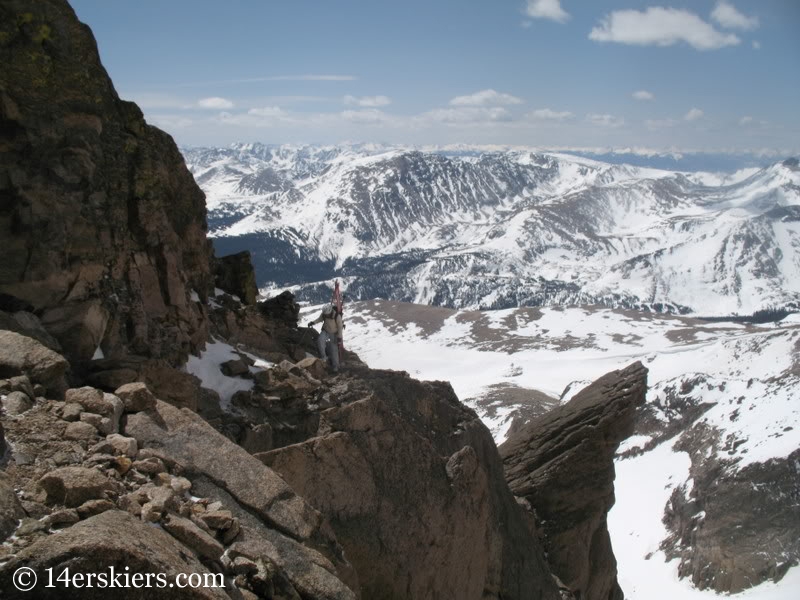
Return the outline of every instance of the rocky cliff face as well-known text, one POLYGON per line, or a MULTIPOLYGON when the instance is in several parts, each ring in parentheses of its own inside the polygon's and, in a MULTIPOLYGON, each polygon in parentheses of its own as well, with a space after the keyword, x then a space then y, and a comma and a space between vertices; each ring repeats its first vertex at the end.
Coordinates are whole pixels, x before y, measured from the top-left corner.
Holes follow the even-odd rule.
POLYGON ((582 600, 622 600, 624 596, 616 580, 616 564, 607 527, 606 515, 614 503, 614 456, 620 442, 633 432, 637 407, 645 403, 647 370, 638 362, 623 370, 610 373, 586 388, 566 404, 555 408, 532 421, 513 434, 501 447, 507 481, 512 491, 527 500, 543 535, 544 545, 552 571, 582 600))
POLYGON ((211 287, 210 245, 206 238, 205 197, 194 182, 170 136, 146 124, 137 105, 120 100, 100 62, 94 38, 64 0, 3 0, 0 4, 0 176, 0 236, 3 240, 3 258, 0 268, 0 293, 15 298, 38 316, 47 331, 57 338, 74 364, 90 360, 100 348, 107 358, 134 353, 179 364, 205 341, 207 333, 203 301, 211 287))
POLYGON ((316 405, 325 408, 313 419, 316 426, 305 441, 257 455, 326 516, 358 573, 363 597, 379 599, 426 598, 560 598, 537 540, 527 526, 525 516, 503 481, 502 466, 491 436, 474 412, 459 402, 448 384, 415 381, 404 373, 357 368, 324 383, 316 392, 316 405))

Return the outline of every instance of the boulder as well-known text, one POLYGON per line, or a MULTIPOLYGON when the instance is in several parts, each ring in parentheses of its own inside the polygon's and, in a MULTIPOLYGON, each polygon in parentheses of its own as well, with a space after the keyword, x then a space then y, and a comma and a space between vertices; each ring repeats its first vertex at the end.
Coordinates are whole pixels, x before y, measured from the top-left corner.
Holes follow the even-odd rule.
POLYGON ((77 513, 82 520, 109 510, 117 509, 113 502, 105 499, 93 499, 95 500, 90 500, 77 507, 77 513))
POLYGON ((19 391, 15 391, 3 396, 2 403, 3 408, 6 414, 13 416, 19 415, 32 408, 33 403, 29 396, 23 392, 19 391))
POLYGON ((134 382, 122 386, 115 391, 115 395, 123 401, 125 412, 136 412, 149 410, 155 408, 156 404, 156 399, 150 391, 145 383, 139 382, 134 382))
POLYGON ((146 500, 142 506, 141 515, 142 520, 155 522, 159 520, 165 511, 176 508, 177 504, 174 491, 170 487, 160 486, 148 486, 145 488, 146 500))
POLYGON ((106 399, 103 392, 95 388, 86 386, 87 387, 68 389, 65 396, 66 403, 76 403, 82 406, 85 411, 104 416, 110 416, 115 414, 115 406, 111 401, 106 399))
POLYGON ((164 529, 200 556, 213 561, 219 559, 222 555, 224 551, 224 547, 215 539, 190 520, 174 515, 169 515, 163 523, 164 529))
POLYGON ((607 527, 607 514, 614 503, 614 457, 619 443, 631 434, 634 427, 637 407, 644 405, 647 386, 647 368, 637 362, 622 370, 611 372, 584 389, 568 402, 534 419, 511 436, 500 448, 509 488, 533 507, 539 529, 542 533, 549 562, 554 573, 576 596, 588 600, 622 600, 623 595, 616 578, 616 564, 607 527))
MULTIPOLYGON (((95 427, 99 432, 103 424, 103 417, 97 414, 88 412, 81 412, 79 419, 82 423, 83 422, 87 423, 95 427)), ((103 434, 105 435, 111 432, 108 431, 103 434)))
POLYGON ((307 357, 298 362, 296 366, 308 372, 314 379, 321 380, 326 377, 327 373, 326 365, 325 361, 315 357, 307 357))
POLYGON ((230 360, 223 363, 220 366, 221 371, 226 375, 232 377, 241 376, 249 373, 248 365, 240 359, 230 360))
POLYGON ((79 441, 91 441, 97 437, 99 431, 92 425, 84 421, 76 421, 68 424, 64 433, 64 438, 68 440, 79 441))
POLYGON ((200 515, 200 519, 209 527, 216 530, 225 530, 231 527, 233 520, 233 516, 231 512, 227 510, 218 509, 213 511, 208 511, 200 515))
POLYGON ((195 489, 198 480, 206 478, 215 481, 216 487, 229 496, 225 506, 242 505, 244 511, 254 516, 270 531, 274 529, 321 554, 332 564, 334 573, 346 572, 350 567, 331 532, 324 525, 321 515, 292 490, 277 474, 243 449, 220 434, 196 414, 186 409, 179 409, 158 400, 156 410, 134 413, 128 416, 125 434, 136 439, 141 449, 139 459, 156 457, 178 468, 191 479, 192 493, 199 496, 205 493, 195 489))
POLYGON ((166 469, 162 461, 157 458, 151 458, 153 457, 142 460, 138 460, 133 462, 131 466, 139 472, 149 475, 156 475, 160 473, 164 473, 166 469))
POLYGON ((56 510, 46 517, 46 521, 49 526, 52 527, 68 526, 80 522, 81 518, 76 509, 64 509, 60 510, 56 510))
POLYGON ((30 399, 42 394, 36 394, 36 387, 43 388, 40 384, 33 385, 27 376, 22 375, 9 378, 0 382, 0 393, 6 393, 10 391, 19 391, 25 393, 30 399))
POLYGON ((44 475, 38 482, 47 495, 47 502, 51 504, 62 504, 68 507, 77 507, 89 500, 98 499, 105 499, 106 493, 119 491, 119 485, 111 481, 96 469, 72 466, 59 468, 44 475))
POLYGON ((39 383, 46 387, 49 392, 57 396, 61 395, 67 387, 66 380, 66 375, 69 365, 66 359, 36 340, 11 331, 0 330, 0 378, 25 375, 34 383, 39 383))
POLYGON ((117 434, 111 434, 106 438, 116 453, 126 456, 132 459, 137 457, 138 452, 138 446, 137 441, 133 438, 124 436, 117 434))
POLYGON ((108 419, 111 421, 111 429, 110 433, 118 433, 120 421, 124 411, 124 404, 122 400, 114 394, 104 393, 103 397, 106 403, 112 405, 112 410, 111 414, 107 415, 108 419))
MULTIPOLYGON (((49 567, 58 575, 67 566, 71 573, 104 573, 111 577, 117 576, 118 586, 117 594, 125 598, 144 598, 157 597, 158 590, 125 586, 125 574, 130 577, 135 573, 163 574, 165 586, 173 585, 169 590, 168 598, 179 600, 229 600, 223 588, 213 587, 181 588, 174 584, 179 574, 212 575, 203 564, 177 540, 161 529, 149 526, 123 511, 108 510, 65 529, 57 535, 44 538, 21 551, 0 568, 0 589, 4 589, 4 598, 23 600, 32 597, 30 592, 19 592, 12 582, 13 573, 22 566, 33 569, 39 576, 39 584, 35 589, 35 597, 44 600, 54 600, 66 597, 64 588, 60 586, 49 588, 42 583, 49 567)), ((106 600, 111 595, 109 587, 96 586, 79 588, 73 597, 89 600, 106 600)))
POLYGON ((83 411, 83 407, 79 404, 75 402, 71 402, 66 404, 63 408, 61 412, 61 418, 66 421, 71 422, 80 420, 80 416, 83 411))

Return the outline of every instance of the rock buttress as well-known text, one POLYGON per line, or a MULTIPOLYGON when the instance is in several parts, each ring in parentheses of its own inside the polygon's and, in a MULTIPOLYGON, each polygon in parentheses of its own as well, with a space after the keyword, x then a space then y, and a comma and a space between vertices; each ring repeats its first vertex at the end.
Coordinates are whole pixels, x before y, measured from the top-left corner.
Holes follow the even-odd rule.
POLYGON ((474 412, 460 403, 448 383, 418 382, 404 373, 350 367, 347 374, 328 380, 318 401, 333 407, 321 411, 316 436, 302 442, 257 455, 286 479, 293 489, 327 517, 358 575, 362 597, 374 599, 418 599, 560 598, 535 535, 529 530, 524 512, 515 501, 504 480, 500 458, 490 434, 474 412))
POLYGON ((204 301, 212 283, 204 195, 196 185, 170 135, 146 124, 137 105, 120 100, 100 60, 93 35, 64 0, 1 0, 0 9, 0 159, 0 236, 3 240, 3 259, 0 263, 0 291, 32 306, 49 332, 56 337, 73 363, 86 362, 100 347, 107 358, 131 353, 180 363, 207 338, 204 301))
POLYGON ((614 456, 620 442, 630 435, 633 429, 637 407, 644 404, 647 385, 647 369, 637 362, 622 370, 609 373, 579 393, 569 402, 535 419, 510 437, 500 448, 508 483, 513 493, 529 502, 543 533, 548 560, 555 575, 583 600, 622 600, 623 595, 617 581, 616 564, 607 527, 607 514, 614 503, 614 456))

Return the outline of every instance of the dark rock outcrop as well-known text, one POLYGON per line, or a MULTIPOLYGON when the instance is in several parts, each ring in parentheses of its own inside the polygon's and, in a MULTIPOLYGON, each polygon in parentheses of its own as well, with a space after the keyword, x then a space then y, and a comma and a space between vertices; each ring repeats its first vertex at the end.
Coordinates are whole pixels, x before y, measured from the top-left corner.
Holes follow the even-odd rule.
POLYGON ((780 581, 789 569, 797 565, 800 554, 800 479, 798 475, 800 449, 784 458, 776 458, 739 469, 733 461, 718 458, 715 431, 702 424, 697 424, 677 441, 674 449, 687 452, 693 461, 690 471, 693 484, 690 491, 684 485, 675 489, 665 509, 664 523, 672 533, 661 545, 669 559, 680 559, 679 576, 688 576, 699 589, 711 589, 717 592, 735 594, 768 580, 780 581))
POLYGON ((647 369, 638 362, 624 369, 607 374, 580 392, 569 402, 535 419, 509 438, 500 448, 508 484, 512 491, 529 502, 541 529, 548 560, 555 575, 582 600, 622 600, 623 595, 616 578, 616 564, 607 527, 606 516, 614 501, 614 456, 619 443, 632 433, 637 407, 645 403, 647 369))
POLYGON ((254 306, 243 305, 226 295, 217 296, 210 312, 211 328, 214 335, 225 339, 232 344, 255 351, 278 363, 287 358, 294 360, 302 360, 308 351, 314 351, 314 334, 309 330, 301 331, 296 327, 300 308, 291 292, 286 291, 254 306))
POLYGON ((0 293, 19 299, 19 305, 37 312, 45 328, 59 341, 73 364, 90 360, 99 346, 107 357, 136 353, 178 364, 204 343, 207 333, 204 300, 212 285, 204 196, 191 177, 171 136, 146 124, 137 105, 120 100, 100 62, 94 38, 64 0, 4 0, 0 4, 0 156, 0 236, 3 240, 3 259, 0 263, 0 293))
POLYGON ((429 598, 559 598, 536 537, 528 529, 524 515, 503 481, 502 465, 491 435, 473 411, 461 404, 448 384, 415 381, 404 373, 350 367, 347 374, 338 376, 316 391, 318 404, 332 406, 319 414, 315 436, 304 442, 257 455, 285 478, 292 487, 326 516, 358 574, 363 597, 374 599, 429 598))
POLYGON ((299 317, 300 308, 295 299, 294 295, 290 291, 285 291, 280 294, 264 301, 259 304, 259 309, 265 317, 282 323, 288 327, 296 327, 299 317))
POLYGON ((238 253, 215 258, 215 285, 224 291, 238 297, 245 305, 255 305, 258 293, 255 274, 251 260, 250 252, 244 251, 238 253))

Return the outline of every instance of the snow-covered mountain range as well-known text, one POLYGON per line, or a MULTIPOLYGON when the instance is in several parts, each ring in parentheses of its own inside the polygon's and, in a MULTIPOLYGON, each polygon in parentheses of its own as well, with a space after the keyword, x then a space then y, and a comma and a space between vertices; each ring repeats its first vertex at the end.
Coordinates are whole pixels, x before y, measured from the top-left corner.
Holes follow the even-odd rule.
POLYGON ((568 155, 520 150, 486 153, 427 152, 378 146, 289 147, 241 144, 222 149, 183 149, 188 166, 207 195, 210 231, 220 254, 246 249, 252 251, 260 287, 293 286, 302 299, 322 300, 328 292, 320 283, 336 277, 344 279, 351 299, 385 298, 461 308, 599 304, 614 307, 636 307, 706 315, 745 314, 769 307, 798 307, 800 300, 800 169, 796 158, 728 175, 683 173, 604 163, 568 155))

